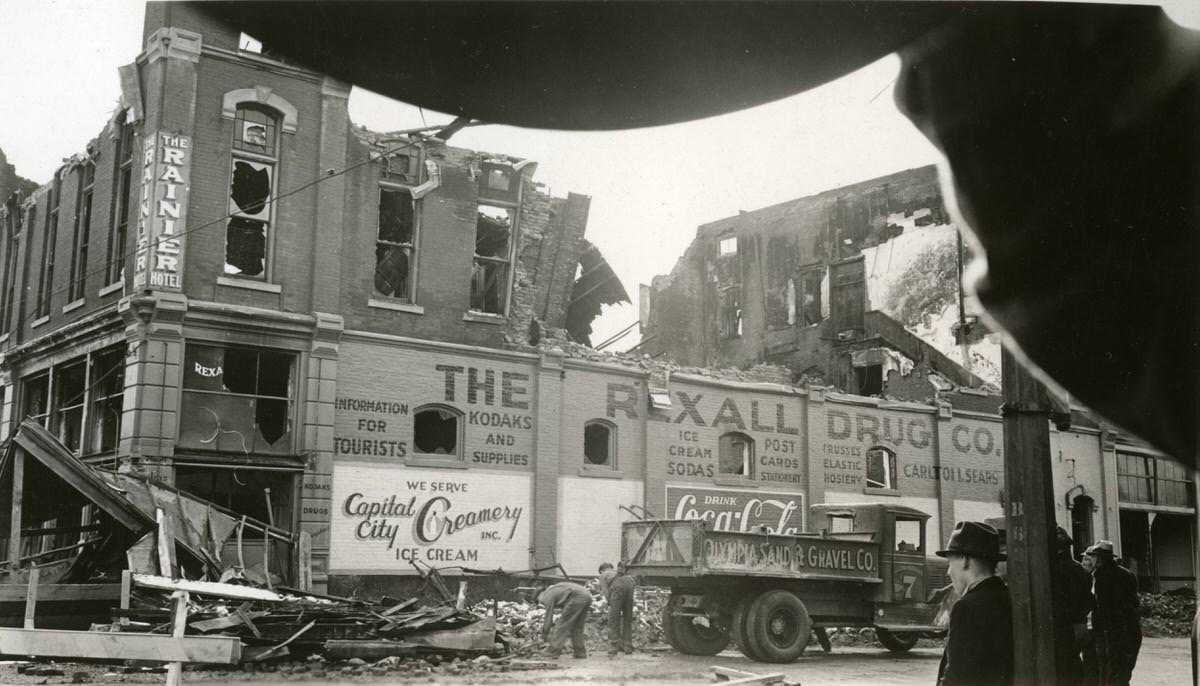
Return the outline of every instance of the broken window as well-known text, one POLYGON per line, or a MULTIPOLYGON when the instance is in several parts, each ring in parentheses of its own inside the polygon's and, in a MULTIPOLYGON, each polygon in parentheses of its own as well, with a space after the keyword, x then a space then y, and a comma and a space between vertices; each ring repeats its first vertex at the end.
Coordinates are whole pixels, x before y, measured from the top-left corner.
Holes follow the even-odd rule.
POLYGON ((823 275, 820 267, 801 270, 796 281, 795 320, 801 326, 807 326, 820 323, 822 319, 821 294, 821 286, 823 275))
POLYGON ((292 440, 295 356, 290 354, 259 349, 188 344, 185 351, 179 447, 198 450, 247 454, 289 454, 293 453, 292 440))
POLYGON ((478 181, 478 191, 481 198, 486 198, 514 202, 518 201, 519 177, 511 165, 492 162, 484 162, 478 181))
POLYGON ((738 240, 736 236, 731 236, 720 239, 719 243, 719 256, 723 257, 737 254, 738 250, 738 240))
POLYGON ((875 446, 866 451, 866 487, 871 488, 897 490, 896 477, 896 455, 894 451, 882 446, 875 446))
POLYGON ((78 454, 81 445, 85 402, 87 367, 86 358, 57 367, 53 370, 55 399, 53 417, 50 428, 71 452, 78 454))
POLYGON ((722 435, 719 440, 719 474, 727 475, 750 476, 754 457, 754 440, 743 433, 731 432, 722 435))
POLYGON ((292 517, 292 505, 295 476, 293 472, 259 470, 239 468, 190 465, 177 465, 174 471, 175 486, 181 490, 262 522, 273 522, 284 528, 290 528, 292 517), (270 504, 268 509, 268 491, 270 504))
POLYGON ((739 286, 731 286, 722 289, 720 295, 719 333, 721 338, 732 338, 742 335, 742 315, 741 290, 739 286))
POLYGON ((492 205, 478 205, 475 245, 475 255, 471 285, 471 310, 502 315, 506 314, 509 283, 511 271, 515 210, 492 205))
MULTIPOLYGON (((113 196, 111 202, 112 212, 105 272, 107 284, 117 283, 123 279, 123 272, 126 258, 125 254, 129 223, 134 145, 133 126, 129 124, 122 124, 114 157, 115 171, 114 177, 116 181, 113 186, 113 196)), ((125 120, 123 114, 119 120, 125 120)))
POLYGON ((24 418, 31 419, 45 427, 49 414, 49 385, 50 373, 46 371, 25 380, 23 384, 23 392, 24 418))
POLYGON ((91 370, 91 380, 89 387, 92 397, 89 422, 91 430, 88 453, 107 453, 115 451, 119 440, 123 405, 125 370, 125 349, 123 345, 95 354, 91 370))
POLYGON ((416 454, 452 457, 459 458, 459 448, 461 444, 461 413, 451 408, 443 406, 427 406, 415 410, 414 417, 413 443, 416 454))
POLYGON ((77 170, 77 182, 76 209, 72 247, 72 260, 67 300, 73 302, 84 298, 87 270, 87 263, 90 227, 92 211, 93 190, 95 175, 94 161, 88 160, 77 170))
POLYGON ((40 262, 42 269, 39 281, 35 306, 35 316, 40 317, 49 316, 52 292, 59 212, 61 189, 61 177, 56 173, 50 188, 48 196, 48 204, 49 210, 46 217, 45 228, 42 240, 41 258, 40 262))
POLYGON ((607 422, 599 420, 593 420, 586 423, 584 427, 584 465, 615 467, 615 438, 616 430, 615 426, 607 422))
POLYGON ((374 280, 376 294, 412 302, 415 259, 416 221, 415 203, 409 189, 381 187, 380 193, 375 275, 374 280))
POLYGON ((869 364, 864 366, 858 366, 854 367, 854 371, 858 394, 866 396, 878 396, 883 394, 883 366, 880 364, 869 364))
POLYGON ((419 183, 419 155, 415 154, 392 153, 381 158, 380 180, 387 182, 406 185, 415 185, 419 183))
POLYGON ((279 117, 271 111, 256 105, 239 105, 235 119, 229 205, 230 220, 227 225, 224 273, 232 275, 265 278, 267 270, 267 257, 278 143, 279 117))

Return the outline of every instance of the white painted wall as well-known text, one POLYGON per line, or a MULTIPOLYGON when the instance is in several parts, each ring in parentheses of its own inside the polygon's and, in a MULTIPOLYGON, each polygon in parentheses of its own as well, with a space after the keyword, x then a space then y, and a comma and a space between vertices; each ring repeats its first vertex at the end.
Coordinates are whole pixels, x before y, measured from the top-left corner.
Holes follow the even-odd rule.
POLYGON ((596 574, 598 566, 603 562, 618 563, 620 556, 620 524, 635 518, 620 507, 644 504, 644 485, 642 481, 581 477, 561 477, 559 483, 559 517, 557 558, 569 574, 583 576, 596 574))

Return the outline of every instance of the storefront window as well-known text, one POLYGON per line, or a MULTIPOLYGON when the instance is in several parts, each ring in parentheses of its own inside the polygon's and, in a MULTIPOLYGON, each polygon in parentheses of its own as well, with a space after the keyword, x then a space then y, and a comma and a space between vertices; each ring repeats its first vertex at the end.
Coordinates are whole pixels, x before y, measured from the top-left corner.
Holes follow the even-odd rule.
POLYGON ((256 349, 189 344, 185 353, 179 441, 178 448, 248 454, 266 454, 285 455, 293 453, 294 354, 256 349))
POLYGON ((175 485, 179 489, 227 508, 232 511, 267 523, 272 522, 284 529, 290 529, 295 472, 186 465, 178 465, 175 470, 175 485))
POLYGON ((121 344, 64 363, 23 380, 23 418, 33 419, 52 432, 71 451, 83 457, 115 451, 119 440, 123 406, 125 361, 125 346, 121 344))

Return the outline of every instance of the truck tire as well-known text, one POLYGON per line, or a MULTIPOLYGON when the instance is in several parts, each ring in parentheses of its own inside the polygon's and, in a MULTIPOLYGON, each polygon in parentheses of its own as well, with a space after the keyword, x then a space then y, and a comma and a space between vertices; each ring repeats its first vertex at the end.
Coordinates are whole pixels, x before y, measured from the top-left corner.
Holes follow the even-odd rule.
POLYGON ((771 590, 763 593, 750 604, 746 619, 746 633, 751 650, 760 661, 772 663, 790 663, 803 653, 811 634, 812 622, 802 601, 794 594, 785 590, 771 590))
POLYGON ((915 646, 918 639, 918 634, 911 632, 893 632, 883 628, 875 627, 876 635, 879 642, 890 651, 895 652, 906 652, 915 646))
POLYGON ((730 642, 729 634, 716 627, 707 628, 694 624, 692 616, 684 615, 678 616, 673 614, 673 603, 668 603, 663 612, 663 635, 670 645, 680 652, 689 655, 710 656, 721 652, 730 642))
POLYGON ((746 629, 746 620, 750 605, 753 600, 753 596, 744 596, 735 603, 729 632, 738 650, 748 659, 760 662, 764 660, 755 654, 746 629))

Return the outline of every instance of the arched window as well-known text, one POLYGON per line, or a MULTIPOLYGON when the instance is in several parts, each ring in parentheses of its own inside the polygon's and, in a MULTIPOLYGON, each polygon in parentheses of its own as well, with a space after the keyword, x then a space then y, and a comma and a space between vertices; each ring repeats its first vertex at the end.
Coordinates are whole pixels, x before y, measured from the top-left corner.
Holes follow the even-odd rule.
POLYGON ((440 405, 430 405, 417 408, 414 413, 413 428, 413 449, 416 454, 444 458, 462 458, 462 413, 451 407, 440 405))
POLYGON ((276 170, 279 162, 279 138, 281 115, 270 108, 253 103, 237 104, 234 119, 229 207, 230 219, 227 225, 224 274, 266 279, 268 274, 268 258, 270 245, 276 170))
POLYGON ((721 436, 719 440, 719 459, 718 472, 723 475, 750 476, 754 460, 754 440, 747 435, 737 432, 730 432, 721 436))
POLYGON ((866 487, 871 488, 893 490, 897 490, 896 477, 896 455, 894 451, 882 446, 874 446, 866 451, 866 487))
POLYGON ((584 465, 587 466, 616 468, 616 427, 612 423, 601 420, 590 420, 584 424, 584 465))

